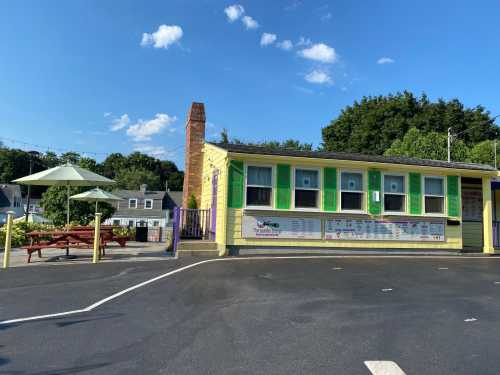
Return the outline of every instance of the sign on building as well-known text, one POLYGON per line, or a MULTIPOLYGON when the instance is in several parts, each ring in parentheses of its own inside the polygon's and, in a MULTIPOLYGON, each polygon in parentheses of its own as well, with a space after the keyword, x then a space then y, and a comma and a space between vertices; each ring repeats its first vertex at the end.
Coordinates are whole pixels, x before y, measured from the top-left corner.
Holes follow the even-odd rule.
POLYGON ((424 221, 400 221, 354 219, 343 219, 326 220, 325 225, 325 239, 330 240, 374 240, 397 241, 418 241, 420 242, 445 241, 445 226, 444 222, 424 221))
POLYGON ((321 226, 321 219, 303 218, 273 217, 255 216, 248 216, 244 215, 242 222, 242 237, 247 238, 269 238, 292 239, 322 239, 321 226))

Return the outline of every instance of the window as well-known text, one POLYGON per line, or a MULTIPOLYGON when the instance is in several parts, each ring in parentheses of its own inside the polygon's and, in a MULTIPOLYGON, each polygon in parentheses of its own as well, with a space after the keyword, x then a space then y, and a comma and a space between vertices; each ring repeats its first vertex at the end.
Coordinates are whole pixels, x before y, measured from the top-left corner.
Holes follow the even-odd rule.
POLYGON ((384 212, 405 212, 405 177, 401 175, 384 175, 384 187, 383 185, 384 193, 384 212))
POLYGON ((153 225, 154 227, 158 227, 159 225, 159 221, 153 221, 153 225))
POLYGON ((137 208, 137 199, 129 199, 129 208, 137 208))
POLYGON ((120 225, 120 220, 119 219, 115 219, 114 221, 113 219, 113 225, 116 225, 114 226, 120 225))
POLYGON ((295 169, 295 183, 294 206, 297 208, 317 208, 319 201, 319 171, 310 169, 295 169))
POLYGON ((363 174, 360 172, 341 172, 341 209, 348 211, 361 211, 363 208, 363 174))
POLYGON ((440 177, 424 177, 424 199, 425 213, 434 214, 444 214, 444 178, 440 177))
POLYGON ((271 206, 272 190, 272 167, 256 166, 247 166, 246 191, 246 206, 254 206, 269 207, 271 206))
POLYGON ((153 207, 153 200, 151 199, 145 199, 144 204, 144 208, 147 209, 152 209, 153 207))
POLYGON ((134 221, 133 220, 129 220, 128 223, 128 227, 133 227, 134 225, 134 221))

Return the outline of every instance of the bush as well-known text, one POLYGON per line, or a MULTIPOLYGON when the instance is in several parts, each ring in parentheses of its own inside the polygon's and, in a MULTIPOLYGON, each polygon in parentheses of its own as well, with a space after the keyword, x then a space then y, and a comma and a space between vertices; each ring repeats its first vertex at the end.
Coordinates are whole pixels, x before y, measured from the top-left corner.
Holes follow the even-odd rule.
MULTIPOLYGON (((18 222, 13 224, 12 234, 12 238, 11 247, 17 247, 22 246, 28 244, 29 240, 27 234, 33 231, 50 231, 58 229, 52 225, 43 224, 39 223, 34 223, 18 222)), ((3 226, 0 230, 0 246, 3 247, 5 246, 6 231, 6 226, 3 226)))

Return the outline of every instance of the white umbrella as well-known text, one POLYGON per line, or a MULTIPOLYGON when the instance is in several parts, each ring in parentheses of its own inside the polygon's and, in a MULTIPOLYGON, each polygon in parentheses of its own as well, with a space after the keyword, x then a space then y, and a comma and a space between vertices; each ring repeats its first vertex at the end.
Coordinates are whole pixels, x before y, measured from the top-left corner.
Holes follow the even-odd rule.
POLYGON ((67 164, 53 168, 14 180, 15 183, 27 185, 52 186, 67 186, 67 223, 69 226, 69 208, 70 186, 101 186, 114 184, 115 182, 110 179, 80 167, 67 163, 67 164))
POLYGON ((99 188, 94 188, 94 189, 78 194, 71 196, 70 199, 80 201, 95 202, 96 208, 96 214, 98 210, 98 202, 105 202, 109 203, 123 200, 123 199, 113 194, 103 190, 99 188))

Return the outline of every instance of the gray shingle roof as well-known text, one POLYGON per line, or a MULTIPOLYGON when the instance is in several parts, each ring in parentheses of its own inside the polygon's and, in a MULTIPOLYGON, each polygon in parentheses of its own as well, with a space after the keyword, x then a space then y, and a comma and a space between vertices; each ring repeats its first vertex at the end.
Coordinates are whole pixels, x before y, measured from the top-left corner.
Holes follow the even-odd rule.
POLYGON ((482 171, 497 171, 494 167, 488 165, 457 162, 453 162, 449 163, 445 161, 425 159, 402 157, 398 157, 352 153, 319 151, 302 151, 287 149, 275 149, 259 146, 253 146, 237 144, 214 143, 210 142, 209 143, 232 153, 238 153, 253 154, 281 156, 315 158, 341 160, 371 162, 396 164, 433 167, 459 169, 475 170, 482 171))
POLYGON ((113 218, 164 218, 166 215, 166 211, 159 209, 131 209, 125 208, 127 209, 122 209, 118 210, 113 214, 113 218))

